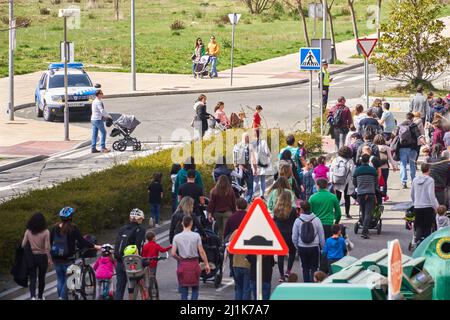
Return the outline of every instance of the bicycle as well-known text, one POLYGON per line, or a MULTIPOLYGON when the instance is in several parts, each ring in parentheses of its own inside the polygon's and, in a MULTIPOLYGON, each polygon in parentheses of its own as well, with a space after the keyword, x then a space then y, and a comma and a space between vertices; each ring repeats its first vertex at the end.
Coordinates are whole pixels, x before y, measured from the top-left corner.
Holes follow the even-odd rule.
MULTIPOLYGON (((145 269, 147 269, 149 282, 148 291, 148 296, 150 300, 159 300, 159 291, 158 284, 156 276, 156 273, 149 266, 145 269)), ((169 255, 167 251, 164 256, 155 257, 143 258, 144 261, 158 261, 165 260, 169 258, 169 255)))
POLYGON ((114 289, 111 290, 111 285, 112 287, 114 286, 112 281, 109 279, 100 279, 102 280, 98 280, 100 293, 99 296, 99 300, 113 300, 114 298, 114 289))
POLYGON ((138 298, 141 300, 148 300, 149 296, 146 283, 148 282, 148 275, 145 267, 143 261, 144 258, 138 255, 135 254, 131 255, 127 255, 123 257, 123 260, 127 277, 129 288, 133 287, 134 291, 129 300, 138 300, 138 298))
POLYGON ((69 266, 66 273, 67 277, 66 284, 68 292, 68 296, 69 300, 88 300, 90 299, 95 300, 96 292, 96 279, 94 270, 89 263, 86 263, 85 259, 89 258, 93 258, 97 256, 97 250, 92 248, 93 249, 88 249, 78 250, 75 255, 75 262, 69 266))

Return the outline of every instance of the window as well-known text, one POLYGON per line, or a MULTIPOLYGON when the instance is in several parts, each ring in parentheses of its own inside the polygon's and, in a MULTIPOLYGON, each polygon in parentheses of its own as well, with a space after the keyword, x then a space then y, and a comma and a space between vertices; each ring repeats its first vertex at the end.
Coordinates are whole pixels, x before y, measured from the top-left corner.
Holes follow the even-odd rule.
MULTIPOLYGON (((92 84, 89 78, 86 74, 71 74, 73 75, 68 75, 68 87, 90 87, 93 85, 92 84)), ((50 77, 49 82, 49 88, 59 88, 64 87, 64 75, 55 75, 50 77)))

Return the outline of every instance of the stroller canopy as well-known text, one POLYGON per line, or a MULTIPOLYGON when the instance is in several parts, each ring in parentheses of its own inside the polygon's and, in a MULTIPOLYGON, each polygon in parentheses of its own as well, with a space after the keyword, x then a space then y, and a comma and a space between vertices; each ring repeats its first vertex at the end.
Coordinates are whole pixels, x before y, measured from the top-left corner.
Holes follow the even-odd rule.
POLYGON ((114 123, 122 127, 130 130, 136 128, 141 122, 133 115, 129 115, 114 113, 109 113, 112 118, 114 123))

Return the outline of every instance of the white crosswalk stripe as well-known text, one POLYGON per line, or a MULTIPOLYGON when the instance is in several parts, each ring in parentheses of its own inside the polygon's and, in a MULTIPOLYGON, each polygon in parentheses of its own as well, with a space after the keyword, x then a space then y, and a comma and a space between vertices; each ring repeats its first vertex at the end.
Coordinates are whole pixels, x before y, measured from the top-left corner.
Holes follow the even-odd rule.
POLYGON ((341 82, 348 82, 355 81, 361 79, 365 78, 364 77, 364 75, 359 75, 352 77, 344 79, 345 80, 341 80, 341 82))

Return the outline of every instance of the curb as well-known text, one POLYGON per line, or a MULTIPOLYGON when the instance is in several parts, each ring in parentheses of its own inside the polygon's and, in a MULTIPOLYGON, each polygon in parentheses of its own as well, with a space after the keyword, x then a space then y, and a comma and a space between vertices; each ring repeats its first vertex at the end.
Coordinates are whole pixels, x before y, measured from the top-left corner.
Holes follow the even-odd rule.
POLYGON ((77 150, 88 146, 91 145, 91 140, 87 140, 85 141, 80 143, 73 148, 73 150, 77 150))
POLYGON ((36 155, 38 156, 34 156, 30 157, 20 160, 4 165, 0 166, 0 172, 12 169, 18 167, 41 161, 45 159, 49 158, 49 156, 43 155, 36 155))
MULTIPOLYGON (((105 98, 109 99, 114 98, 139 97, 148 96, 157 96, 185 94, 205 93, 224 92, 243 91, 263 89, 282 87, 290 86, 299 84, 308 83, 310 79, 300 79, 302 80, 297 80, 283 83, 242 87, 237 87, 209 89, 195 89, 191 90, 171 91, 145 92, 140 92, 117 94, 105 95, 105 98)), ((349 66, 330 72, 331 75, 337 74, 358 68, 364 66, 364 63, 360 63, 353 65, 349 66)), ((22 109, 31 107, 35 105, 35 102, 19 105, 14 107, 15 111, 22 109)))

